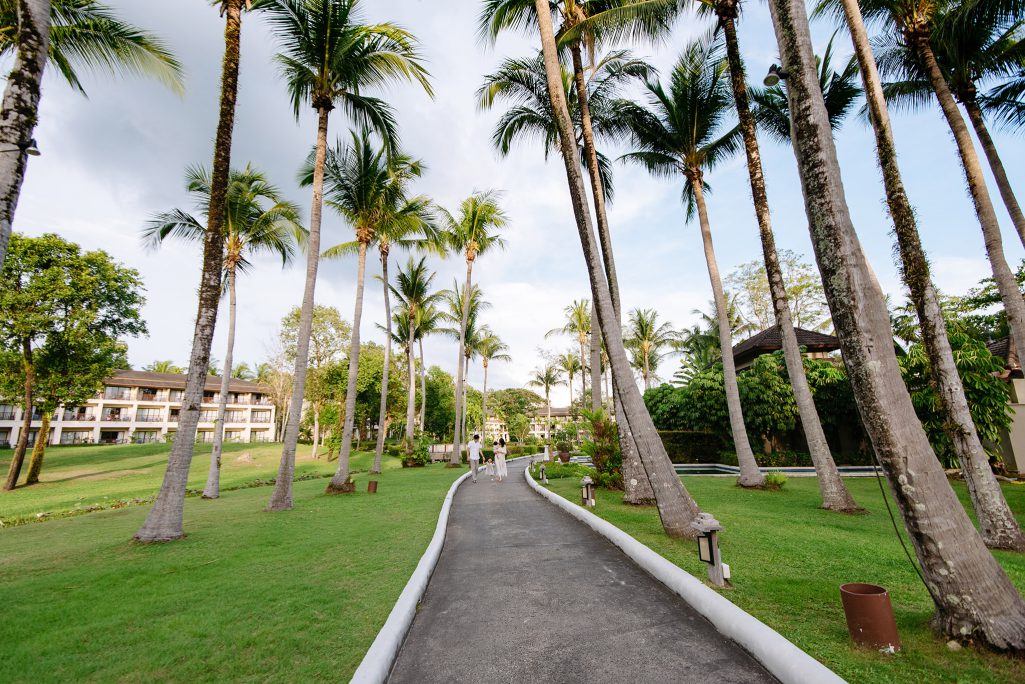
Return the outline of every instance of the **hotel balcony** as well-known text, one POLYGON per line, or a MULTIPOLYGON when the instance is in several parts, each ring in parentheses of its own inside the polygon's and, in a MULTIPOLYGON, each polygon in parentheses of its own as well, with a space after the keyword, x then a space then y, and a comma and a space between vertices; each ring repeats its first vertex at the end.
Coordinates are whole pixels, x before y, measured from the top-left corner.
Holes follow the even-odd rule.
POLYGON ((132 419, 130 415, 126 414, 104 414, 100 422, 131 422, 132 419))
POLYGON ((12 410, 8 411, 0 411, 0 420, 15 420, 16 412, 12 410))
POLYGON ((92 414, 83 414, 65 413, 61 419, 65 422, 88 422, 96 420, 96 416, 92 414))

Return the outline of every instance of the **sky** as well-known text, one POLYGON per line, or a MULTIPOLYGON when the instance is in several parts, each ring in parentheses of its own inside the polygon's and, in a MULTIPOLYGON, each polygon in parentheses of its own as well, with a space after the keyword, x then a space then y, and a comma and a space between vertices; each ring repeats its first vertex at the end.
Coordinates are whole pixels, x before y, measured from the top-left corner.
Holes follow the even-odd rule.
MULTIPOLYGON (((45 77, 36 139, 43 156, 31 158, 16 217, 14 230, 33 236, 52 231, 89 249, 102 249, 141 273, 146 289, 149 336, 128 341, 130 361, 137 369, 159 358, 187 363, 193 330, 201 253, 196 246, 168 243, 156 252, 142 246, 139 232, 152 215, 176 207, 194 209, 182 178, 187 165, 210 164, 218 101, 224 23, 207 0, 106 0, 122 18, 161 36, 186 68, 186 95, 181 98, 150 79, 86 72, 86 98, 51 73, 45 77)), ((504 36, 493 48, 480 45, 475 37, 479 0, 393 0, 363 3, 367 20, 396 22, 419 37, 436 94, 432 100, 417 86, 402 84, 375 93, 395 106, 403 148, 429 167, 414 189, 450 209, 476 190, 498 190, 509 219, 506 250, 480 258, 473 274, 492 306, 481 318, 510 346, 512 361, 491 364, 488 388, 522 387, 545 353, 575 348, 573 339, 545 339, 546 332, 563 324, 563 310, 572 300, 591 296, 561 162, 526 144, 504 159, 494 151, 489 137, 500 111, 480 112, 474 95, 484 77, 504 58, 528 56, 536 51, 534 36, 504 36)), ((680 201, 681 181, 654 179, 640 168, 616 165, 616 199, 609 212, 624 308, 652 308, 678 328, 696 322, 695 309, 709 310, 711 293, 697 224, 687 224, 680 201)), ((937 107, 917 113, 893 113, 901 166, 939 289, 960 294, 989 274, 982 237, 957 163, 955 146, 937 107)), ((309 215, 310 192, 297 187, 296 172, 314 143, 316 123, 312 108, 295 116, 272 59, 278 46, 264 23, 258 16, 244 18, 239 98, 232 156, 234 167, 251 162, 309 215)), ((898 301, 903 299, 870 129, 853 115, 836 138, 853 223, 885 291, 898 301)), ((255 364, 267 358, 282 317, 302 300, 305 259, 286 269, 268 256, 240 281, 235 360, 255 364)), ((721 273, 762 256, 743 157, 725 163, 710 174, 709 212, 721 273)), ((813 258, 793 151, 762 136, 761 144, 778 247, 813 258)), ((766 4, 748 2, 738 29, 750 80, 759 80, 778 55, 766 4)), ((354 259, 321 262, 316 303, 335 307, 352 320, 356 265, 354 259)), ((704 23, 684 20, 665 44, 630 46, 666 74, 688 40, 704 32, 704 23)), ((370 260, 362 337, 382 342, 383 301, 376 260, 370 260)), ((995 136, 1013 186, 1025 187, 1022 138, 996 130, 995 136)), ((427 363, 453 372, 458 351, 454 341, 435 336, 426 342, 427 363)), ((1021 261, 1024 252, 989 176, 1004 233, 1005 252, 1012 265, 1021 261)), ((351 239, 352 232, 338 216, 325 210, 322 243, 325 247, 351 239)), ((464 277, 465 262, 433 260, 440 287, 464 277)), ((836 27, 826 20, 812 24, 817 52, 821 54, 836 27)), ((351 124, 337 111, 330 120, 329 140, 346 136, 351 124)), ((212 355, 223 360, 226 332, 219 324, 212 355)), ((846 34, 836 35, 837 50, 845 61, 851 52, 846 34)), ((561 387, 552 394, 553 404, 566 403, 569 392, 561 387)), ((469 375, 479 389, 483 376, 478 364, 469 375)), ((661 374, 670 378, 677 362, 668 361, 661 374)), ((615 158, 625 150, 604 150, 615 158)))

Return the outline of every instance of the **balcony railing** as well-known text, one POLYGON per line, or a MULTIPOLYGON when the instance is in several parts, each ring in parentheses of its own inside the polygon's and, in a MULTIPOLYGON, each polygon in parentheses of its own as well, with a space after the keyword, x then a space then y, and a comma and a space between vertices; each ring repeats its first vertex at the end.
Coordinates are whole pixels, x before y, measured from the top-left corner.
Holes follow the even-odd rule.
POLYGON ((273 422, 270 416, 260 416, 254 415, 250 421, 254 424, 269 424, 273 422))
POLYGON ((117 392, 108 390, 104 393, 103 398, 107 400, 131 400, 131 392, 126 390, 124 391, 117 391, 117 392))
POLYGON ((178 414, 173 414, 168 417, 168 422, 172 422, 175 423, 179 422, 180 415, 178 414))
POLYGON ((144 401, 162 401, 163 399, 160 393, 139 392, 139 400, 144 401))
POLYGON ((135 417, 137 422, 163 422, 163 416, 159 414, 155 415, 149 415, 139 414, 135 417))
POLYGON ((131 422, 131 416, 128 414, 105 414, 102 418, 102 422, 131 422))
POLYGON ((81 422, 94 421, 96 420, 96 416, 92 414, 75 414, 67 413, 63 415, 62 421, 67 422, 81 422))
POLYGON ((0 420, 14 420, 15 416, 15 411, 0 411, 0 420))

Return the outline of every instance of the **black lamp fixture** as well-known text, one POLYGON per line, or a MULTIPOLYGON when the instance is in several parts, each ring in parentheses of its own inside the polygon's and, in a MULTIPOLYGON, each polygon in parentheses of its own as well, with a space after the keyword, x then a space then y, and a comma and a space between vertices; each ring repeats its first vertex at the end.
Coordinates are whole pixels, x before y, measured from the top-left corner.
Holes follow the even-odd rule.
POLYGON ((770 66, 767 74, 763 81, 764 85, 768 87, 776 86, 781 80, 786 80, 789 76, 788 72, 778 65, 774 64, 770 66))

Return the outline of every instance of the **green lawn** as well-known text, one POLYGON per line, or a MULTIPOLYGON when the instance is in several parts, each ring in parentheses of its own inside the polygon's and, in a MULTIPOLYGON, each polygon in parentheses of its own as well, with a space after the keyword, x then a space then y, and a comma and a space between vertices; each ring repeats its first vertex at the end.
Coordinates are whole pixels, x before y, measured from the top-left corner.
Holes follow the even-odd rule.
MULTIPOLYGON (((144 445, 48 447, 39 484, 0 493, 0 522, 13 522, 42 513, 57 513, 120 499, 127 500, 154 496, 161 483, 170 449, 170 444, 148 444, 144 445)), ((271 479, 276 476, 281 450, 281 444, 225 444, 222 458, 221 489, 229 489, 261 479, 271 479)), ((296 462, 296 476, 333 473, 337 463, 327 461, 323 454, 317 461, 310 458, 310 445, 299 445, 296 462)), ((210 445, 197 445, 190 472, 189 487, 200 491, 205 483, 210 461, 210 445)), ((369 456, 362 454, 354 457, 353 468, 367 469, 370 463, 369 456)), ((0 472, 6 473, 12 450, 2 450, 0 454, 0 472)), ((398 459, 385 457, 385 467, 399 467, 398 459)), ((20 481, 26 477, 28 457, 20 481)))
MULTIPOLYGON (((324 496, 324 480, 296 482, 294 511, 272 514, 263 511, 271 490, 268 486, 227 492, 217 501, 188 498, 185 513, 186 540, 168 544, 140 545, 130 541, 149 508, 136 506, 0 530, 0 605, 5 606, 0 626, 0 682, 95 681, 280 681, 347 680, 368 648, 432 536, 445 491, 462 472, 437 465, 422 469, 401 469, 389 458, 377 495, 366 494, 366 474, 357 475, 358 494, 347 496, 324 496)), ((49 457, 51 484, 25 489, 18 504, 7 503, 11 494, 0 495, 5 512, 72 505, 100 496, 150 495, 159 479, 163 454, 148 447, 119 447, 109 451, 116 457, 104 460, 102 448, 56 451, 49 457), (130 472, 115 479, 92 478, 90 469, 130 472), (84 477, 68 478, 71 471, 80 471, 84 477)), ((225 483, 273 475, 272 456, 280 446, 231 448, 225 462, 225 483), (233 456, 244 450, 262 454, 259 466, 235 467, 233 456)), ((300 470, 330 471, 334 464, 311 462, 303 455, 300 470)), ((194 464, 194 484, 201 485, 206 469, 204 457, 194 464)), ((353 465, 366 468, 370 455, 360 454, 353 465)))
MULTIPOLYGON (((731 566, 733 587, 722 591, 726 597, 776 630, 854 684, 886 682, 957 682, 961 684, 989 682, 1023 682, 1025 662, 971 648, 952 653, 927 625, 933 610, 931 600, 900 548, 874 477, 845 480, 857 501, 869 511, 869 515, 849 516, 819 510, 817 484, 813 478, 790 478, 782 492, 749 491, 736 488, 733 478, 685 477, 684 482, 702 508, 715 515, 726 528, 721 543, 724 561, 731 566), (889 588, 905 650, 891 657, 854 648, 850 643, 839 598, 838 585, 855 581, 875 583, 889 588)), ((706 566, 697 559, 695 543, 669 540, 663 533, 654 507, 632 508, 621 503, 621 495, 599 489, 595 512, 699 578, 707 579, 706 566)), ((996 556, 1020 590, 1025 588, 1025 556, 997 551, 996 556)), ((1008 484, 1004 489, 1015 513, 1025 522, 1025 486, 1008 484)), ((551 480, 551 489, 579 504, 579 487, 577 479, 551 480)), ((958 494, 967 501, 966 489, 957 482, 958 494)))

